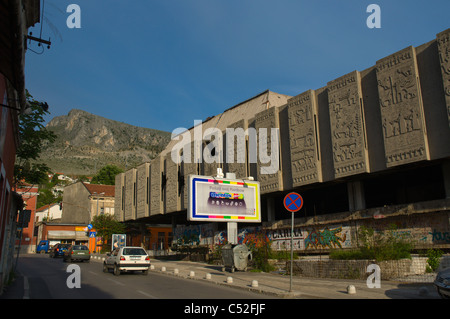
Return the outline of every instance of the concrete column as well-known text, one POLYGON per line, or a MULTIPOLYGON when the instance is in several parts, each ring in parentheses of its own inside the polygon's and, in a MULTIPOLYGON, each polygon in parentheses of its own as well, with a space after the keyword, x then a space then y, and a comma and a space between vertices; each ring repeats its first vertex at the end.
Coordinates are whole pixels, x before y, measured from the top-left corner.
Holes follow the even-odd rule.
POLYGON ((141 222, 139 225, 140 230, 141 234, 141 247, 145 248, 145 240, 146 226, 145 228, 146 224, 141 222))
POLYGON ((366 208, 363 183, 360 181, 351 181, 347 183, 348 190, 349 206, 349 210, 352 211, 361 210, 366 208))
POLYGON ((444 181, 444 185, 445 189, 446 198, 450 198, 450 161, 448 160, 442 163, 442 169, 444 181))
POLYGON ((267 200, 267 210, 268 222, 274 222, 275 220, 275 215, 274 202, 274 198, 272 197, 268 197, 267 200))
POLYGON ((228 242, 232 244, 238 244, 238 223, 236 222, 227 222, 227 232, 228 242))

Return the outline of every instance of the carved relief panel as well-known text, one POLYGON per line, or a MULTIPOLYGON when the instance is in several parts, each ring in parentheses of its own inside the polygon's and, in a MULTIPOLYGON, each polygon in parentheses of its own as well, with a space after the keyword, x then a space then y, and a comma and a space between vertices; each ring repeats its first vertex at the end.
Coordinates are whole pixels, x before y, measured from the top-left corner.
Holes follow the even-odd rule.
POLYGON ((178 183, 179 165, 172 160, 170 152, 165 157, 166 178, 165 195, 165 213, 175 212, 180 209, 179 205, 180 201, 178 183))
POLYGON ((254 123, 256 131, 258 148, 257 163, 257 179, 260 183, 260 188, 261 194, 282 190, 283 189, 282 182, 280 147, 279 128, 279 120, 278 107, 272 107, 256 114, 254 123), (276 141, 272 141, 272 132, 277 132, 276 141))
POLYGON ((376 62, 376 64, 381 113, 382 126, 386 158, 386 165, 390 167, 416 161, 428 159, 429 158, 423 114, 423 107, 419 83, 417 64, 415 51, 414 47, 409 47, 383 59, 376 62))
POLYGON ((355 71, 330 82, 327 84, 329 108, 333 154, 334 172, 336 178, 367 172, 369 171, 367 151, 364 113, 363 109, 360 76, 359 71, 355 71))
POLYGON ((162 179, 163 173, 165 174, 163 163, 161 156, 157 156, 156 158, 152 160, 150 167, 150 188, 151 186, 150 195, 150 215, 162 214, 162 197, 163 195, 161 190, 162 188, 162 179))
MULTIPOLYGON (((180 182, 182 182, 181 189, 182 194, 182 198, 181 209, 188 209, 188 191, 189 175, 199 175, 199 163, 194 162, 194 142, 191 142, 189 147, 191 153, 189 159, 184 159, 181 161, 180 182)), ((180 155, 184 156, 182 149, 180 155)))
POLYGON ((149 179, 149 163, 144 163, 137 167, 137 179, 136 183, 137 191, 137 205, 136 212, 137 218, 141 218, 148 217, 149 211, 148 183, 149 179))
POLYGON ((243 119, 228 126, 225 132, 224 141, 225 139, 225 150, 224 155, 226 166, 226 172, 235 173, 236 178, 240 179, 249 176, 248 167, 247 145, 248 141, 246 131, 248 127, 248 120, 243 119))
POLYGON ((293 186, 295 187, 322 181, 322 175, 320 161, 317 119, 317 111, 315 94, 312 89, 288 100, 288 112, 289 134, 291 158, 291 163, 293 186))
POLYGON ((115 180, 115 194, 114 211, 114 215, 117 221, 122 222, 124 221, 124 217, 123 213, 124 209, 124 198, 123 194, 124 190, 124 178, 125 174, 124 173, 120 173, 116 175, 115 180))
POLYGON ((131 169, 125 172, 125 202, 124 215, 125 221, 130 220, 136 220, 136 187, 135 189, 136 183, 136 169, 131 169))
POLYGON ((449 125, 450 127, 450 29, 446 29, 448 30, 442 32, 437 35, 437 40, 441 69, 445 95, 449 125))

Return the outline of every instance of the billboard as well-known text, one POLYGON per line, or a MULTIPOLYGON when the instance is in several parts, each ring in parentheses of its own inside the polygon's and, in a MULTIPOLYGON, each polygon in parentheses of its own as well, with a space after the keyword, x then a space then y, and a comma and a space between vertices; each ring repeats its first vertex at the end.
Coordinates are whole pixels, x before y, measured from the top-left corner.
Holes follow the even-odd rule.
POLYGON ((261 222, 260 201, 260 187, 259 182, 246 180, 219 179, 209 176, 189 175, 189 193, 188 220, 193 221, 228 222, 261 222))
POLYGON ((111 250, 122 247, 126 245, 126 234, 113 234, 112 237, 112 243, 111 250))

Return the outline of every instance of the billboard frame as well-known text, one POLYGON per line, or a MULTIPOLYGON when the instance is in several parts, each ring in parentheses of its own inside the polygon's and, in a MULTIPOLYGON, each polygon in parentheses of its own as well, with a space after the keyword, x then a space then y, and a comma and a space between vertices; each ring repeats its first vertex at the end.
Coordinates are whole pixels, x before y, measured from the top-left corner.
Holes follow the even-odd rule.
POLYGON ((219 178, 211 176, 193 175, 189 175, 188 182, 188 200, 187 219, 190 221, 226 222, 259 223, 261 222, 260 182, 256 181, 240 179, 219 178), (203 213, 205 212, 198 213, 197 208, 198 207, 197 194, 198 183, 209 184, 217 186, 229 186, 247 188, 245 189, 253 188, 253 191, 255 203, 254 214, 253 216, 239 215, 230 215, 212 212, 210 213, 203 213))

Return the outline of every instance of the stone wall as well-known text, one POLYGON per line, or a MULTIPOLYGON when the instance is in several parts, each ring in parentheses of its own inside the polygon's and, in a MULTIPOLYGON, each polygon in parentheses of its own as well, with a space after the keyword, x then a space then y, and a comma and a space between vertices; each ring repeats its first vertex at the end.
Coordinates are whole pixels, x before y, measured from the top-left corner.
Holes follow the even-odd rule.
MULTIPOLYGON (((357 279, 362 280, 366 280, 369 275, 373 273, 373 270, 368 272, 367 271, 369 265, 374 264, 378 265, 380 269, 381 280, 398 280, 416 276, 426 274, 427 257, 414 257, 410 259, 406 259, 377 262, 373 260, 330 260, 326 258, 323 260, 295 260, 293 266, 293 274, 299 276, 315 278, 357 279)), ((439 270, 450 267, 450 256, 441 257, 441 264, 439 270)), ((286 264, 286 271, 290 274, 290 260, 286 264)))

